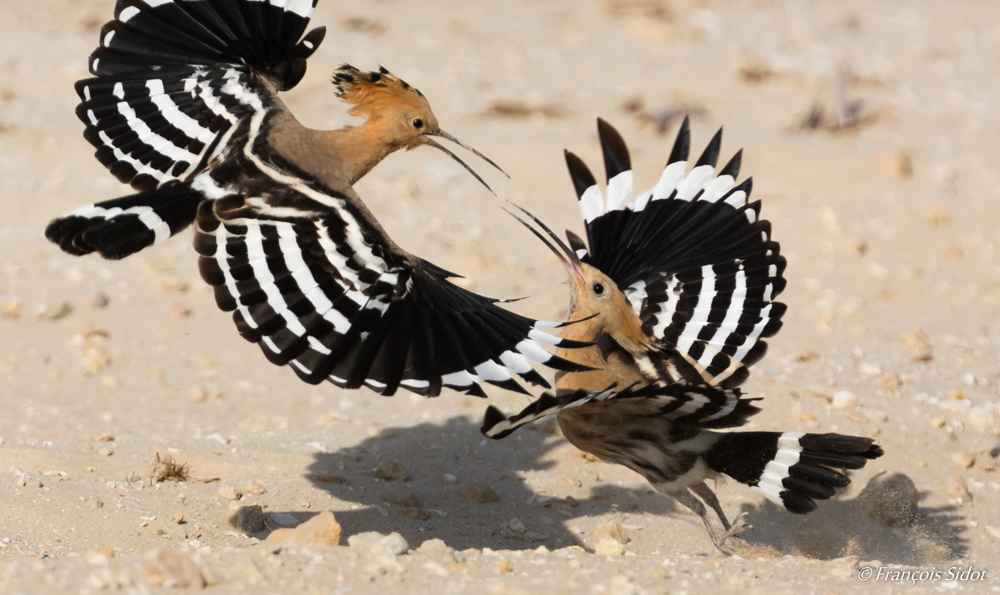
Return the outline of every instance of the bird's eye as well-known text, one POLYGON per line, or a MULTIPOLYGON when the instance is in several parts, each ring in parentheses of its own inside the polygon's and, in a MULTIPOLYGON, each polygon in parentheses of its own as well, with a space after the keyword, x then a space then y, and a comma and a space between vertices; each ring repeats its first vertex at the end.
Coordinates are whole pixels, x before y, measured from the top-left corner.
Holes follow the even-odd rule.
POLYGON ((413 128, 419 129, 423 127, 424 123, 422 119, 421 118, 417 118, 412 121, 413 128))
POLYGON ((594 282, 592 286, 592 289, 595 295, 600 296, 605 293, 605 288, 603 284, 594 282))

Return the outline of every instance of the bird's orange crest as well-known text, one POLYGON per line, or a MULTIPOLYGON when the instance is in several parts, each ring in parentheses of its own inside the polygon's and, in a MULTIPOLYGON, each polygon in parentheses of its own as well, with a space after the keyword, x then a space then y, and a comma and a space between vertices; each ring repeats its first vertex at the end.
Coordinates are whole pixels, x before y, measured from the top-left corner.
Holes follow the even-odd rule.
POLYGON ((348 113, 355 116, 370 116, 393 108, 406 107, 429 110, 428 102, 420 91, 381 66, 378 71, 365 72, 345 63, 334 72, 333 82, 337 89, 337 96, 352 106, 348 113))

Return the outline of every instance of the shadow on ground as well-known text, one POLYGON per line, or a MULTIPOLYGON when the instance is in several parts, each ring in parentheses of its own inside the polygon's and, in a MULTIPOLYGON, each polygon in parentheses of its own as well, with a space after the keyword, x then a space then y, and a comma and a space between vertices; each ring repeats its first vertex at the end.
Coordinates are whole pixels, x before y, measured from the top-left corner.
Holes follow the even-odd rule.
POLYGON ((958 506, 926 507, 919 504, 928 494, 918 492, 911 479, 902 474, 880 475, 873 478, 857 498, 846 500, 831 500, 820 502, 817 510, 807 515, 793 515, 767 500, 760 506, 745 504, 740 512, 748 512, 747 520, 753 527, 740 536, 751 549, 745 554, 799 555, 817 559, 832 559, 856 554, 861 560, 879 560, 885 563, 915 565, 942 562, 963 557, 967 550, 967 541, 962 533, 965 529, 958 506))
MULTIPOLYGON (((339 501, 358 505, 352 509, 335 512, 345 536, 369 531, 398 532, 413 546, 437 537, 453 548, 534 549, 541 545, 554 549, 575 545, 591 547, 567 527, 567 520, 616 512, 645 513, 691 521, 688 530, 702 532, 701 522, 684 508, 652 490, 598 483, 589 490, 589 497, 575 500, 551 497, 527 484, 532 472, 550 470, 555 464, 553 451, 566 444, 564 440, 541 425, 531 426, 501 441, 484 440, 477 423, 465 417, 454 417, 441 424, 426 423, 411 427, 390 428, 354 446, 332 453, 318 453, 305 474, 312 484, 339 501), (496 495, 496 501, 472 502, 465 489, 485 485, 496 495), (406 477, 392 480, 378 478, 377 467, 389 462, 399 465, 406 477)), ((856 554, 860 559, 912 565, 950 560, 964 555, 967 547, 958 507, 928 507, 918 505, 924 497, 903 474, 874 477, 857 499, 820 501, 818 510, 806 515, 793 515, 769 502, 742 507, 752 528, 743 533, 736 552, 746 557, 793 555, 819 559, 832 559, 856 554)))
POLYGON ((572 499, 554 498, 538 493, 527 485, 524 475, 554 467, 551 452, 566 441, 539 427, 522 431, 502 441, 485 440, 477 423, 463 417, 452 418, 441 424, 423 424, 413 427, 391 428, 355 446, 332 453, 317 454, 306 475, 314 485, 339 500, 359 504, 362 508, 335 513, 346 535, 367 531, 398 532, 412 545, 438 537, 454 548, 533 549, 543 545, 551 549, 584 544, 564 523, 575 517, 598 515, 619 510, 668 514, 674 509, 671 500, 644 491, 609 485, 594 486, 588 498, 572 499), (376 478, 375 468, 388 460, 399 464, 407 472, 407 479, 388 481, 376 478), (499 499, 494 502, 472 502, 462 491, 475 486, 488 486, 499 499), (455 475, 454 484, 445 479, 446 474, 455 475))

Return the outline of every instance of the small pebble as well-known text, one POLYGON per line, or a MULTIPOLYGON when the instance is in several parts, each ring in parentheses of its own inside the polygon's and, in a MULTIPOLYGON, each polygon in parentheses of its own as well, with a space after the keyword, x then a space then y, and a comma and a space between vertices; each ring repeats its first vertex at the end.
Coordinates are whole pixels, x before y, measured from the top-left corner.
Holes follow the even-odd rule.
POLYGON ((868 362, 864 362, 859 365, 859 370, 861 374, 868 376, 878 376, 882 374, 882 370, 880 366, 868 362))
POLYGON ((172 517, 172 521, 177 524, 181 524, 184 520, 184 515, 181 513, 175 513, 172 517))
POLYGON ((252 481, 243 485, 241 489, 243 492, 255 495, 262 495, 266 493, 265 488, 260 484, 254 481, 252 481))
POLYGON ((975 463, 976 468, 985 471, 995 471, 997 467, 993 461, 988 458, 984 457, 977 457, 975 463))
POLYGON ((853 408, 857 405, 858 401, 857 397, 852 393, 848 391, 840 391, 833 396, 832 405, 834 408, 841 409, 849 409, 853 408))
POLYGON ((241 507, 230 519, 230 524, 235 528, 245 534, 253 534, 266 529, 265 516, 260 505, 241 507))
POLYGON ((52 320, 53 321, 58 320, 67 316, 73 312, 73 308, 71 304, 67 302, 64 302, 57 311, 47 316, 48 320, 52 320))
POLYGON ((91 303, 92 307, 100 309, 108 306, 110 302, 109 296, 103 292, 98 292, 93 298, 91 303))
POLYGON ((376 477, 389 481, 404 480, 408 477, 408 473, 403 466, 392 460, 379 463, 375 470, 376 477))
POLYGON ((875 153, 875 161, 878 166, 886 175, 900 179, 905 179, 913 177, 913 164, 909 154, 905 151, 881 151, 875 153))
POLYGON ((403 555, 408 551, 409 546, 405 539, 398 533, 395 532, 383 537, 375 543, 370 552, 376 555, 403 555))
POLYGON ((457 482, 457 477, 453 474, 449 473, 445 473, 443 477, 445 483, 448 484, 453 484, 457 482))
POLYGON ((402 514, 410 518, 417 520, 423 521, 428 520, 432 517, 431 513, 421 508, 414 507, 412 508, 406 508, 401 511, 402 514))
POLYGON ((240 499, 242 494, 238 493, 232 485, 224 484, 220 486, 218 492, 218 496, 223 499, 233 501, 240 499))
POLYGON ((521 520, 515 517, 506 522, 501 525, 501 528, 506 530, 516 535, 521 536, 525 535, 528 531, 527 529, 521 520))
MULTIPOLYGON (((264 542, 265 546, 271 547, 287 543, 298 545, 339 545, 342 530, 333 513, 328 511, 324 511, 293 529, 289 528, 279 528, 271 533, 264 542)), ((274 513, 270 517, 274 519, 274 513)))
POLYGON ((625 554, 626 550, 625 545, 613 538, 609 537, 605 537, 599 541, 595 549, 595 554, 601 555, 620 556, 625 554))
POLYGON ((952 461, 960 467, 965 468, 969 468, 973 466, 975 462, 975 458, 970 453, 966 452, 960 452, 952 455, 952 461))
POLYGON ((630 540, 625 530, 619 522, 615 520, 609 520, 598 527, 593 534, 593 538, 599 540, 610 538, 615 540, 622 544, 626 543, 630 540))
POLYGON ((474 485, 460 489, 460 496, 467 501, 474 503, 494 503, 500 501, 500 497, 489 487, 481 485, 474 485))
POLYGON ((192 309, 182 302, 179 301, 172 304, 169 309, 172 316, 176 318, 186 318, 190 317, 193 313, 192 309))
POLYGON ((293 515, 288 513, 274 512, 275 513, 270 513, 269 518, 279 525, 284 526, 295 525, 299 523, 299 519, 293 515))
POLYGON ((502 573, 509 573, 513 572, 513 566, 510 561, 505 559, 498 563, 498 570, 502 573))
POLYGON ((113 449, 106 447, 101 447, 97 449, 97 453, 102 456, 107 457, 113 455, 114 451, 113 449))
POLYGON ((385 497, 385 501, 394 505, 405 508, 411 508, 418 507, 419 503, 416 495, 412 492, 404 490, 396 490, 398 491, 391 492, 385 497))
POLYGON ((886 375, 881 379, 879 383, 882 387, 887 389, 891 391, 895 391, 900 387, 901 383, 900 377, 895 373, 891 373, 886 375))
POLYGON ((444 563, 454 563, 458 561, 456 554, 454 549, 446 545, 444 541, 440 539, 430 539, 422 543, 416 552, 436 561, 444 563))

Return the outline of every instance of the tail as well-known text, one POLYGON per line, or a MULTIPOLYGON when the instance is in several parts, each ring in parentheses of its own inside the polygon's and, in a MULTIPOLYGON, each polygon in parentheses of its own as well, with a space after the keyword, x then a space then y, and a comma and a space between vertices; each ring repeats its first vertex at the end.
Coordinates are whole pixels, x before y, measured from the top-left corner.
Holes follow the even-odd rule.
POLYGON ((245 115, 267 108, 272 102, 272 90, 286 90, 298 84, 306 70, 306 60, 323 40, 325 28, 315 29, 300 40, 313 11, 315 0, 118 0, 114 19, 101 29, 100 46, 90 55, 89 66, 94 77, 75 84, 81 101, 76 114, 86 125, 85 138, 97 148, 96 157, 121 181, 143 192, 176 180, 190 179, 216 157, 228 130, 245 115))
POLYGON ((709 467, 747 485, 773 502, 796 514, 803 514, 816 510, 815 500, 823 500, 834 496, 836 488, 847 487, 851 483, 849 477, 833 469, 860 469, 870 460, 883 456, 883 449, 874 443, 874 439, 833 434, 813 434, 766 432, 736 432, 724 434, 703 456, 709 467))
POLYGON ((106 259, 118 260, 135 253, 153 244, 158 243, 185 229, 194 221, 198 205, 204 199, 199 193, 180 183, 174 182, 159 189, 94 204, 76 209, 51 222, 45 230, 46 237, 66 252, 77 256, 97 252, 106 259))

